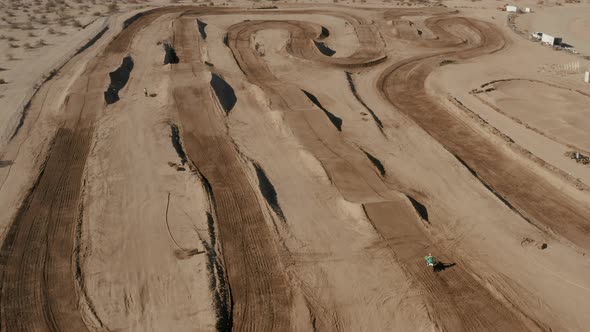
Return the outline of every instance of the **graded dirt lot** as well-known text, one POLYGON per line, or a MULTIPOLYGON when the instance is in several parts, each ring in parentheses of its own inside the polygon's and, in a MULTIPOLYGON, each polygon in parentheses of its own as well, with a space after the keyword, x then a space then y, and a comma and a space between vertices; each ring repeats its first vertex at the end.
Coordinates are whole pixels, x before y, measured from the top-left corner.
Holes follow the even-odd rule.
POLYGON ((529 126, 534 128, 552 137, 567 144, 577 146, 586 151, 590 150, 590 137, 588 137, 586 128, 590 125, 590 94, 585 94, 584 92, 539 82, 522 80, 514 80, 510 81, 498 82, 492 85, 495 90, 489 91, 486 95, 496 107, 504 112, 509 116, 515 118, 529 126))
MULTIPOLYGON (((590 197, 584 186, 568 180, 558 166, 547 165, 472 112, 451 93, 474 89, 461 81, 440 93, 427 82, 438 71, 512 52, 515 37, 492 21, 440 6, 418 8, 281 4, 267 9, 183 5, 150 9, 126 19, 113 34, 100 35, 93 45, 68 61, 34 96, 22 127, 1 152, 3 173, 0 195, 2 242, 0 254, 0 331, 180 331, 213 330, 284 331, 431 330, 462 331, 584 330, 589 322, 590 263, 586 254, 590 246, 590 197), (429 252, 439 261, 435 272, 423 259, 429 252)), ((584 145, 583 116, 570 110, 584 107, 585 93, 530 79, 494 82, 494 89, 478 93, 476 99, 502 110, 511 117, 572 144, 584 145), (545 113, 532 112, 543 105, 545 113)))

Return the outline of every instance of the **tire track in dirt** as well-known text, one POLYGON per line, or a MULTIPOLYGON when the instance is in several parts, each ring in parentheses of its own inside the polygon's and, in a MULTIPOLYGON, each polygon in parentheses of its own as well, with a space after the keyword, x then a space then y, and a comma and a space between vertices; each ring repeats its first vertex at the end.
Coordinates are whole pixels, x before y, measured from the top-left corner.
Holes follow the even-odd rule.
POLYGON ((74 255, 77 223, 79 216, 79 200, 83 174, 94 131, 93 125, 99 111, 104 107, 103 92, 107 85, 108 73, 118 67, 134 34, 144 24, 148 24, 151 16, 144 16, 129 26, 108 45, 101 55, 90 62, 85 72, 78 78, 66 100, 65 113, 67 117, 57 132, 45 165, 38 178, 18 212, 9 230, 0 252, 1 271, 0 325, 2 331, 83 331, 88 330, 79 310, 74 255))
POLYGON ((464 59, 495 52, 504 46, 504 40, 500 32, 490 24, 462 18, 438 19, 430 21, 434 30, 444 30, 443 25, 463 24, 477 34, 468 38, 474 39, 452 50, 407 60, 394 65, 386 70, 379 79, 378 85, 379 89, 392 105, 412 119, 453 154, 457 156, 473 169, 478 175, 526 218, 535 221, 535 225, 541 225, 581 248, 589 249, 586 239, 590 233, 590 222, 587 217, 590 213, 590 208, 577 203, 565 193, 530 169, 523 166, 506 152, 478 133, 439 105, 427 94, 424 83, 429 74, 438 66, 443 58, 464 59))
POLYGON ((180 56, 182 62, 174 66, 172 72, 172 94, 182 125, 182 139, 189 159, 210 184, 215 219, 217 224, 224 262, 231 291, 233 328, 237 330, 287 330, 291 327, 290 316, 292 303, 290 287, 280 261, 278 249, 255 192, 245 173, 244 166, 225 131, 224 111, 216 107, 207 77, 208 67, 200 60, 197 31, 194 27, 194 18, 184 17, 174 22, 174 45, 180 56))

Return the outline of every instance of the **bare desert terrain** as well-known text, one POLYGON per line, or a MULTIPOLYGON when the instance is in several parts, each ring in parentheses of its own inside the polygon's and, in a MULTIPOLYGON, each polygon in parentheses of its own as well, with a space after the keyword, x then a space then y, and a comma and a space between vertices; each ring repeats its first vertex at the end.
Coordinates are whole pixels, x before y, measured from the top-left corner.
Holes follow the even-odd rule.
POLYGON ((208 2, 123 2, 26 0, 2 2, 0 79, 0 331, 585 331, 590 324, 590 166, 583 161, 590 153, 590 85, 581 80, 589 64, 584 28, 590 3, 518 1, 517 6, 534 8, 533 13, 509 14, 495 1, 460 1, 208 2), (528 35, 539 27, 567 35, 579 52, 569 52, 535 42, 528 35), (426 266, 425 255, 437 259, 434 267, 426 266))

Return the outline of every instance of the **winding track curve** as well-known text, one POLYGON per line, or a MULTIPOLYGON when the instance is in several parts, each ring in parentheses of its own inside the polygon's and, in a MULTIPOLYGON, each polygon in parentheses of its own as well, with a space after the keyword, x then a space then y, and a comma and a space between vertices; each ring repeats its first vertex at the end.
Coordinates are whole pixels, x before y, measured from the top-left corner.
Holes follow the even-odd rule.
MULTIPOLYGON (((92 61, 77 82, 66 103, 67 119, 58 131, 43 171, 19 211, 0 252, 1 273, 0 326, 3 331, 88 330, 78 308, 76 273, 72 265, 76 224, 79 217, 79 198, 83 183, 83 171, 93 134, 95 120, 104 107, 102 93, 107 84, 108 73, 118 66, 136 32, 160 15, 174 11, 198 14, 201 10, 187 7, 151 11, 134 22, 109 44, 100 57, 92 61)), ((172 92, 182 123, 183 140, 191 160, 211 185, 224 256, 233 299, 233 327, 237 330, 284 330, 290 328, 290 284, 283 272, 276 244, 251 186, 246 179, 243 163, 226 135, 221 112, 213 104, 203 82, 191 76, 195 73, 205 74, 207 69, 198 57, 198 39, 192 15, 175 20, 175 44, 182 63, 170 73, 176 82, 172 92), (206 106, 202 112, 192 109, 196 103, 206 106), (231 210, 238 210, 240 215, 230 215, 231 210)), ((468 58, 500 50, 504 41, 490 24, 467 19, 441 17, 429 21, 431 30, 441 38, 431 44, 443 49, 432 55, 409 59, 389 67, 381 76, 379 87, 383 94, 396 108, 409 116, 453 153, 468 163, 481 177, 533 220, 554 230, 574 243, 588 232, 588 209, 571 202, 532 172, 516 164, 507 155, 453 117, 428 97, 423 82, 443 58, 468 58), (473 34, 461 36, 444 28, 445 24, 466 26, 473 34)), ((298 87, 278 81, 255 53, 250 44, 250 35, 264 29, 285 29, 292 33, 288 50, 296 56, 344 68, 366 67, 384 61, 386 55, 373 25, 356 22, 358 35, 364 47, 346 58, 326 58, 313 45, 313 39, 318 38, 319 28, 313 24, 294 21, 248 21, 231 26, 229 33, 230 48, 248 80, 262 87, 276 107, 286 113, 287 122, 299 138, 320 160, 344 197, 363 206, 375 229, 387 240, 396 234, 405 234, 407 240, 425 239, 410 205, 396 188, 391 188, 375 173, 361 151, 343 139, 298 87), (387 217, 399 213, 393 222, 387 217)), ((389 245, 407 274, 426 290, 429 309, 438 325, 446 329, 489 330, 524 329, 523 323, 510 307, 493 296, 462 268, 458 267, 440 277, 424 273, 415 259, 422 247, 406 243, 389 241, 389 245), (465 300, 461 289, 468 289, 469 302, 465 300)))

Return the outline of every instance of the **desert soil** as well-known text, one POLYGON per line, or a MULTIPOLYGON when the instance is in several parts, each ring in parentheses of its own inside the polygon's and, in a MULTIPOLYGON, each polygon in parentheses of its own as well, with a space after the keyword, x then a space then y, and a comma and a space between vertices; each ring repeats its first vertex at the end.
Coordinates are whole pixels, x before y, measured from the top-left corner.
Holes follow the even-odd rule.
MULTIPOLYGON (((586 254, 590 248, 590 168, 563 156, 567 149, 590 150, 585 132, 590 94, 576 73, 553 76, 545 68, 577 59, 576 55, 552 51, 519 35, 509 27, 507 13, 495 10, 496 2, 467 6, 455 1, 446 6, 295 4, 224 6, 173 5, 140 9, 134 3, 97 19, 93 29, 67 35, 83 44, 53 52, 24 79, 6 86, 19 94, 10 99, 11 111, 4 112, 0 153, 0 230, 0 331, 265 331, 308 330, 583 331, 590 323, 590 262, 586 254), (535 49, 533 60, 513 71, 505 65, 535 49), (440 262, 436 270, 426 266, 424 256, 430 253, 440 262)), ((588 6, 575 4, 557 8, 574 10, 588 6)))

